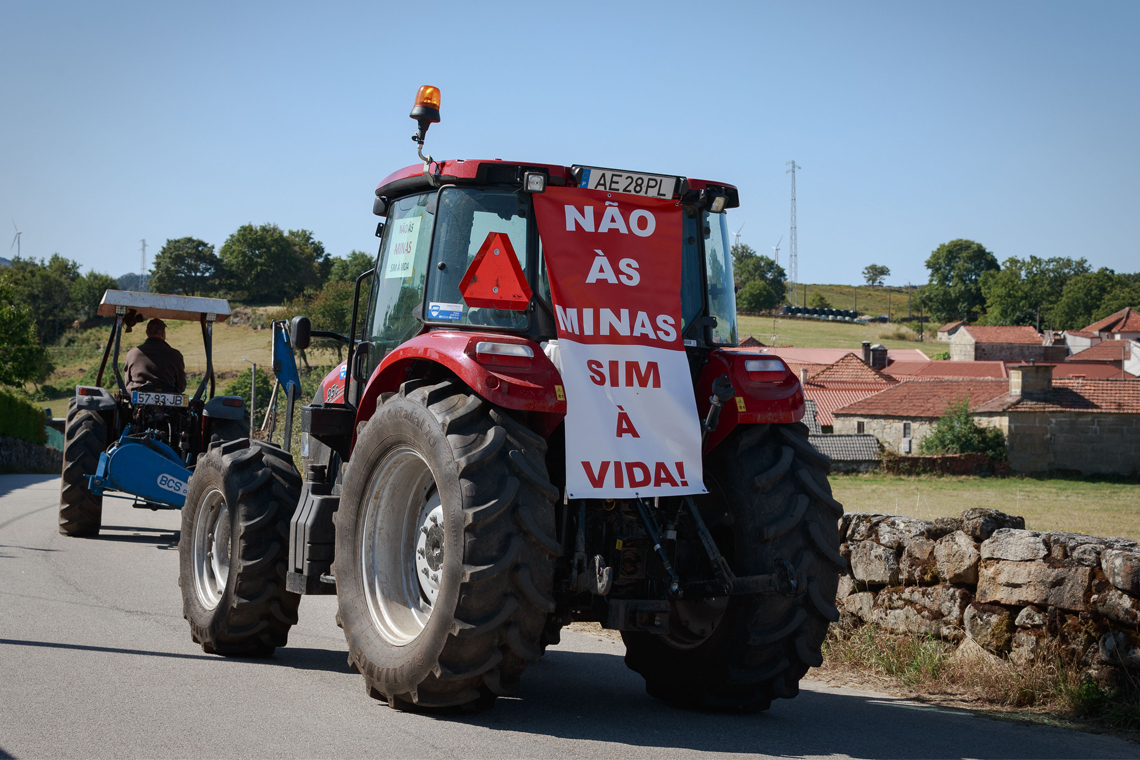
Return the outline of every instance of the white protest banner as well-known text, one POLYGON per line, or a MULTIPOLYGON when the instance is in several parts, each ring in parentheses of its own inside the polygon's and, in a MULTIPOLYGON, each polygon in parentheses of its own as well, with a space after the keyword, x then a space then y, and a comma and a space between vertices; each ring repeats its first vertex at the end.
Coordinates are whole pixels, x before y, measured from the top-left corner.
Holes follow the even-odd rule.
POLYGON ((701 453, 702 435, 689 368, 681 336, 681 296, 682 210, 675 202, 578 188, 551 187, 533 197, 557 317, 562 376, 566 395, 567 493, 572 498, 631 498, 704 493, 701 453))

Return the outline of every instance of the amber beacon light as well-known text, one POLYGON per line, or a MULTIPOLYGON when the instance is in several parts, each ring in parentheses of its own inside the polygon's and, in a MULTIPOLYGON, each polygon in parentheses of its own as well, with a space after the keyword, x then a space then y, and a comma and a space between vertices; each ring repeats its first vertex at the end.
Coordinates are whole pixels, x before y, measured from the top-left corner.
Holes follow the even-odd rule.
POLYGON ((433 86, 425 85, 419 88, 410 116, 418 122, 421 128, 425 132, 430 124, 440 122, 440 110, 441 94, 439 88, 433 86))

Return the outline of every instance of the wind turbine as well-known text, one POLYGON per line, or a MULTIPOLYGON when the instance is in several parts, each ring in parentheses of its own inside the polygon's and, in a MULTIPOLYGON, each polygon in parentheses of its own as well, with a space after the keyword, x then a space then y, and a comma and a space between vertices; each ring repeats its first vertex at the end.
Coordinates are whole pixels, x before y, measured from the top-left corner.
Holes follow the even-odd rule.
POLYGON ((740 242, 740 233, 746 223, 742 223, 741 227, 734 233, 734 247, 739 246, 740 242))
POLYGON ((17 257, 20 258, 20 241, 22 233, 18 228, 13 219, 13 225, 15 229, 15 235, 12 244, 9 248, 15 247, 17 250, 17 257))
POLYGON ((775 253, 775 263, 778 267, 779 256, 778 258, 780 244, 782 241, 782 235, 781 237, 776 245, 772 247, 775 253))

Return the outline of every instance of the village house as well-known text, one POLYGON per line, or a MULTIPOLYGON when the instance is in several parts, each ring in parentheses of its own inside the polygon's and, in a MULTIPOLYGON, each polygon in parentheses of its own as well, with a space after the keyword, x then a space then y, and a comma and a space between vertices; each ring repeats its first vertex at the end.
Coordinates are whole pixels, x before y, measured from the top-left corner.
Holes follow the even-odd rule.
POLYGON ((868 434, 860 435, 839 435, 823 433, 816 416, 816 403, 810 399, 805 399, 805 414, 802 421, 809 427, 809 442, 818 451, 831 460, 831 472, 865 472, 878 468, 880 461, 880 444, 874 436, 868 434))
POLYGON ((1011 471, 1025 473, 1057 471, 1078 472, 1085 475, 1106 474, 1133 476, 1140 474, 1140 380, 1070 378, 1053 380, 1053 366, 1010 366, 1009 393, 976 406, 974 411, 979 417, 1004 418, 1011 471))
POLYGON ((1140 375, 1140 341, 1129 339, 1116 340, 1112 339, 1102 341, 1067 358, 1066 363, 1080 363, 1085 366, 1099 365, 1110 370, 1115 377, 1125 377, 1125 373, 1132 378, 1140 375))
POLYGON ((1114 340, 1140 340, 1140 313, 1129 307, 1127 307, 1115 313, 1086 327, 1082 332, 1094 334, 1103 341, 1114 340))
MULTIPOLYGON (((894 385, 833 411, 834 432, 838 434, 873 434, 885 448, 899 454, 917 454, 918 445, 932 430, 936 422, 944 416, 949 406, 968 399, 971 409, 1006 394, 1009 389, 1009 382, 1001 379, 983 378, 940 378, 936 379, 914 379, 894 385)), ((1003 428, 1004 419, 996 415, 982 423, 1003 428)))
POLYGON ((814 402, 816 418, 824 433, 833 433, 832 411, 863 398, 878 393, 899 381, 869 366, 852 353, 848 353, 835 362, 809 375, 806 369, 801 370, 801 379, 805 398, 814 402))
POLYGON ((949 342, 961 327, 967 323, 963 320, 958 320, 946 324, 939 328, 936 333, 937 340, 940 342, 949 342))
POLYGON ((1034 362, 1063 361, 1069 352, 1064 345, 1052 345, 1052 340, 1047 341, 1031 326, 992 326, 962 325, 949 341, 951 361, 972 361, 1034 362))

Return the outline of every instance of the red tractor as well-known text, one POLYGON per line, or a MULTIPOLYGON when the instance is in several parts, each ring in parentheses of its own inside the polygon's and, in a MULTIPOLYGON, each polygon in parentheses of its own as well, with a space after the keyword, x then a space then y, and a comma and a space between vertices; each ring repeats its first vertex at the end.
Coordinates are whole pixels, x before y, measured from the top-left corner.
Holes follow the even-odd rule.
MULTIPOLYGON (((200 458, 188 489, 180 543, 182 595, 193 638, 209 653, 264 656, 286 643, 302 594, 336 594, 351 666, 364 676, 369 694, 400 710, 483 706, 518 689, 521 675, 571 621, 594 621, 622 632, 628 666, 645 677, 647 693, 674 704, 714 709, 758 710, 797 694, 799 681, 820 659, 842 565, 836 521, 842 511, 827 482, 829 462, 809 445, 801 384, 779 358, 739 348, 726 210, 738 206, 737 189, 727 184, 673 176, 495 160, 434 160, 421 152, 427 127, 439 119, 439 90, 425 86, 413 109, 422 164, 400 170, 380 182, 374 202, 380 245, 375 268, 359 275, 350 335, 313 330, 304 316, 275 326, 275 370, 284 378, 313 336, 344 341, 349 354, 301 411, 303 476, 285 446, 247 439, 216 444, 200 458), (595 292, 614 308, 594 309, 595 292)), ((284 384, 291 417, 295 383, 284 384)))

